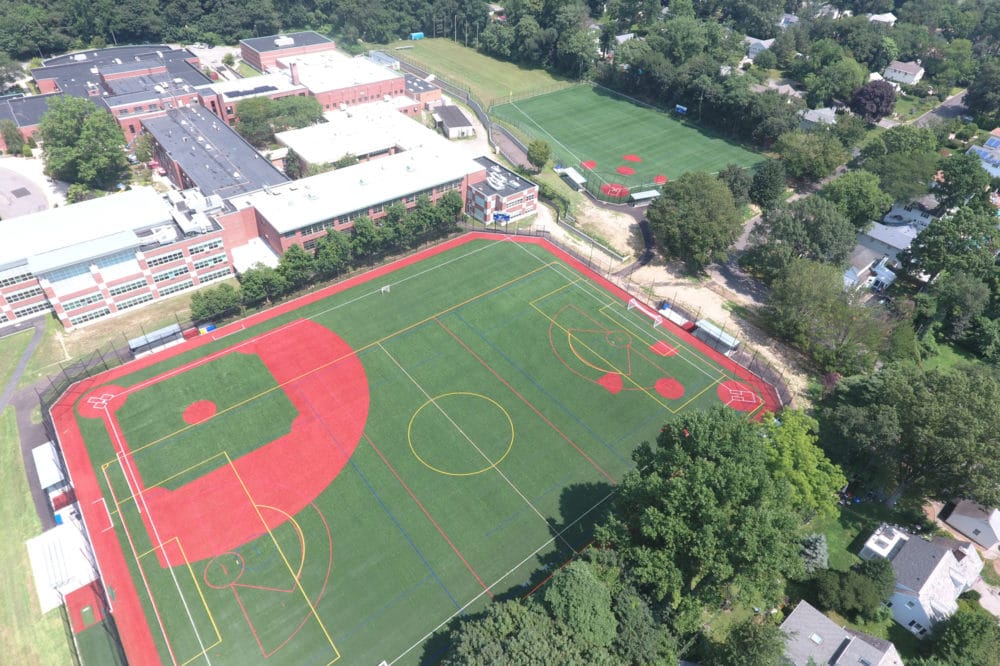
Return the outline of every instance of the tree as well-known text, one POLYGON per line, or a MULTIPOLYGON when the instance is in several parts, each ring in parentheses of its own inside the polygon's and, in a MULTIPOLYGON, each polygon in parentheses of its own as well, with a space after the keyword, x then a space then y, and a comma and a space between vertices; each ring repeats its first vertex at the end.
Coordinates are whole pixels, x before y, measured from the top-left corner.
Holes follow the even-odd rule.
POLYGON ((612 656, 617 658, 617 663, 626 664, 667 664, 672 665, 677 662, 676 645, 665 624, 658 621, 646 600, 630 587, 624 587, 612 598, 612 608, 618 623, 618 633, 611 647, 612 656))
POLYGON ((911 365, 892 365, 873 375, 843 379, 818 413, 821 429, 821 440, 832 459, 841 464, 851 477, 895 491, 890 503, 909 490, 913 495, 946 501, 955 497, 966 497, 990 506, 1000 504, 1000 490, 995 481, 1000 473, 1000 413, 994 406, 1000 398, 1000 383, 989 369, 969 365, 957 370, 924 370, 911 365))
POLYGON ((829 565, 828 554, 828 546, 825 534, 818 533, 805 536, 802 540, 800 554, 802 558, 806 574, 813 574, 818 571, 827 569, 829 565))
POLYGON ((564 625, 571 628, 576 637, 589 647, 608 647, 616 637, 617 621, 611 609, 611 594, 605 583, 595 576, 589 564, 581 560, 576 560, 556 574, 545 591, 544 601, 552 616, 564 625))
POLYGON ((235 66, 235 57, 232 52, 228 52, 224 54, 221 60, 222 64, 226 66, 231 68, 235 66))
POLYGON ((21 65, 10 57, 7 53, 0 51, 0 91, 4 91, 26 74, 21 65))
POLYGON ((0 120, 0 135, 6 148, 7 153, 13 155, 20 155, 26 143, 20 130, 14 121, 8 119, 0 120))
POLYGON ((234 126, 237 132, 250 143, 257 147, 265 147, 273 138, 274 132, 271 121, 275 114, 274 101, 266 97, 252 97, 239 102, 236 106, 237 121, 234 126))
POLYGON ((766 414, 761 422, 762 444, 768 456, 768 465, 774 479, 787 482, 789 490, 786 507, 798 515, 803 524, 816 516, 831 517, 837 514, 837 492, 848 483, 841 469, 829 460, 817 444, 819 427, 818 422, 800 410, 785 409, 777 418, 772 414, 766 414))
POLYGON ((967 208, 962 208, 955 214, 937 220, 918 233, 908 249, 900 254, 899 260, 904 269, 914 274, 927 273, 933 281, 942 271, 962 272, 982 278, 988 277, 994 270, 996 252, 1000 247, 1000 232, 997 228, 995 218, 989 215, 977 213, 967 208))
POLYGON ((242 288, 243 302, 248 305, 256 305, 266 301, 271 301, 287 292, 288 284, 283 275, 273 268, 257 263, 238 277, 242 288))
POLYGON ((850 109, 870 123, 875 123, 893 112, 896 100, 895 90, 890 82, 883 80, 877 80, 869 82, 854 92, 850 101, 850 109))
POLYGON ((728 186, 733 198, 735 206, 741 207, 749 201, 751 187, 753 182, 753 177, 748 170, 736 164, 730 163, 724 169, 719 172, 717 177, 728 186))
POLYGON ((134 139, 133 146, 133 150, 136 160, 140 163, 147 163, 153 159, 153 143, 150 135, 144 132, 134 139))
POLYGON ((861 170, 849 172, 830 182, 821 190, 820 195, 835 204, 857 230, 864 230, 874 221, 880 220, 893 204, 892 197, 881 190, 879 177, 875 174, 861 170))
POLYGON ((770 598, 780 597, 782 577, 801 573, 796 516, 782 509, 788 485, 772 477, 756 426, 734 411, 723 408, 684 415, 663 427, 654 447, 643 442, 632 455, 637 466, 622 479, 615 506, 615 515, 596 529, 596 542, 619 552, 634 581, 656 601, 663 601, 675 609, 689 603, 714 605, 733 592, 748 595, 758 593, 770 598))
POLYGON ((864 163, 863 169, 878 176, 881 189, 896 201, 907 203, 928 193, 932 179, 937 169, 938 156, 935 151, 910 151, 912 152, 884 154, 867 158, 864 163))
POLYGON ((315 260, 315 267, 318 274, 324 277, 333 277, 338 275, 349 266, 352 256, 350 235, 346 233, 331 229, 318 241, 315 260))
POLYGON ((698 271, 713 261, 730 247, 738 236, 743 227, 731 193, 725 184, 710 174, 703 172, 689 172, 663 186, 662 194, 650 205, 647 215, 650 227, 664 256, 681 258, 691 271, 698 271))
POLYGON ((975 334, 974 324, 986 311, 990 303, 992 294, 989 285, 978 277, 961 272, 944 272, 931 286, 932 300, 936 306, 936 319, 940 320, 943 335, 947 339, 961 343, 971 334, 975 334))
POLYGON ((774 207, 781 200, 786 188, 786 174, 784 164, 779 160, 768 160, 763 163, 754 174, 749 194, 751 201, 766 210, 774 207))
POLYGON ((939 165, 941 174, 937 190, 939 193, 938 198, 942 205, 948 208, 964 204, 971 198, 975 196, 982 196, 990 183, 990 174, 983 168, 976 154, 956 153, 942 159, 939 165))
POLYGON ((287 283, 290 289, 298 289, 306 285, 312 278, 315 272, 315 264, 314 257, 308 253, 300 245, 292 245, 281 256, 277 270, 287 283))
POLYGON ((368 259, 381 249, 381 245, 378 233, 372 220, 365 215, 355 219, 352 227, 351 250, 354 257, 360 259, 368 259))
POLYGON ((731 630, 724 643, 713 647, 711 657, 707 663, 713 666, 774 666, 782 663, 788 638, 778 626, 761 618, 749 617, 731 630))
POLYGON ((351 153, 347 153, 330 164, 333 169, 339 169, 355 165, 359 163, 359 160, 357 156, 351 153))
POLYGON ((242 295, 239 289, 225 282, 212 287, 207 287, 194 292, 191 297, 191 318, 198 322, 204 322, 238 312, 242 302, 242 295))
POLYGON ((1000 57, 995 56, 982 62, 978 71, 968 88, 964 100, 965 105, 975 114, 985 117, 995 123, 1000 117, 1000 57))
POLYGON ((527 155, 528 160, 537 170, 541 171, 550 158, 551 152, 551 146, 546 142, 539 139, 535 139, 529 143, 527 155))
POLYGON ((304 175, 304 162, 299 154, 295 151, 289 148, 284 161, 284 172, 289 178, 296 179, 301 179, 304 175))
POLYGON ((815 577, 818 601, 823 608, 835 610, 840 613, 858 619, 872 620, 876 618, 883 608, 883 604, 893 593, 895 586, 895 572, 891 563, 884 558, 874 558, 855 565, 848 571, 821 570, 815 577))
POLYGON ((1000 666, 1000 652, 996 649, 1000 642, 1000 625, 994 617, 980 608, 966 608, 960 605, 956 613, 939 623, 931 634, 929 642, 932 654, 947 666, 962 666, 973 664, 980 666, 1000 666))
POLYGON ((273 101, 270 123, 274 131, 282 131, 288 129, 302 128, 323 121, 323 108, 319 101, 311 95, 303 96, 294 95, 279 98, 273 101))
POLYGON ((859 63, 852 58, 842 56, 842 58, 822 68, 814 74, 805 75, 803 82, 807 90, 807 100, 811 106, 816 107, 829 103, 835 100, 845 100, 864 83, 868 71, 859 63))
POLYGON ((125 141, 120 128, 110 114, 102 111, 90 100, 62 95, 50 101, 48 109, 41 119, 39 129, 40 135, 45 145, 44 157, 46 175, 70 183, 80 183, 90 188, 107 189, 121 181, 127 172, 128 164, 124 151, 125 141))
POLYGON ((864 305, 858 292, 844 290, 841 267, 821 264, 805 259, 794 259, 788 264, 784 274, 773 283, 770 301, 765 310, 765 316, 773 332, 795 344, 811 356, 816 365, 823 371, 851 374, 868 370, 872 367, 885 340, 886 326, 875 310, 864 305))
POLYGON ((833 172, 835 168, 846 161, 847 155, 843 147, 834 135, 827 133, 796 130, 781 135, 775 145, 775 149, 781 156, 788 174, 793 178, 809 181, 817 181, 833 172))

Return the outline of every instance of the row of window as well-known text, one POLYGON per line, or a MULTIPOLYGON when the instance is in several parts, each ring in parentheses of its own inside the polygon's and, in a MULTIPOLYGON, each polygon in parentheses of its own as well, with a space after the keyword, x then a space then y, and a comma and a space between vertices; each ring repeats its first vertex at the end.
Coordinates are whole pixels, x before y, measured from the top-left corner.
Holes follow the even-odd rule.
POLYGON ((53 307, 47 302, 43 302, 21 308, 14 311, 15 316, 19 318, 29 315, 41 312, 50 311, 53 307))
POLYGON ((130 249, 107 256, 96 259, 94 263, 101 269, 109 268, 109 267, 135 260, 135 251, 130 249))
POLYGON ((193 281, 189 279, 161 289, 159 291, 160 296, 164 296, 189 288, 193 286, 193 281))
POLYGON ((85 307, 88 305, 99 302, 104 300, 104 297, 98 292, 63 303, 64 310, 68 311, 75 310, 85 307))
POLYGON ((107 307, 103 307, 96 310, 91 311, 75 317, 71 317, 69 321, 74 326, 101 318, 110 314, 110 309, 107 307))
POLYGON ((5 296, 8 303, 13 303, 23 301, 43 293, 45 291, 39 286, 35 286, 28 289, 5 296))
POLYGON ((0 313, 0 323, 4 323, 8 321, 8 317, 5 313, 0 313))
POLYGON ((182 275, 186 274, 190 271, 187 266, 179 266, 172 269, 158 273, 153 275, 154 282, 157 283, 173 279, 182 275))
POLYGON ((183 251, 176 251, 163 255, 148 259, 147 258, 147 263, 150 267, 157 266, 179 260, 183 257, 183 251))
POLYGON ((194 262, 194 268, 197 270, 223 263, 227 261, 227 256, 224 252, 220 254, 214 255, 194 262))
POLYGON ((134 307, 143 303, 151 301, 155 298, 153 296, 150 292, 115 303, 119 311, 134 307))
POLYGON ((109 289, 110 296, 117 296, 141 289, 147 286, 147 281, 144 279, 140 279, 119 285, 109 289))
POLYGON ((231 275, 232 272, 230 267, 225 267, 225 268, 208 273, 199 277, 200 283, 204 283, 231 275))
POLYGON ((188 250, 191 255, 199 254, 221 247, 224 242, 220 239, 215 239, 210 241, 190 246, 188 250))
POLYGON ((85 263, 72 266, 64 267, 49 272, 44 276, 52 282, 57 282, 73 278, 82 275, 90 273, 89 263, 85 263))
POLYGON ((34 276, 30 271, 25 273, 16 275, 0 279, 0 287, 5 287, 15 285, 34 278, 34 276))

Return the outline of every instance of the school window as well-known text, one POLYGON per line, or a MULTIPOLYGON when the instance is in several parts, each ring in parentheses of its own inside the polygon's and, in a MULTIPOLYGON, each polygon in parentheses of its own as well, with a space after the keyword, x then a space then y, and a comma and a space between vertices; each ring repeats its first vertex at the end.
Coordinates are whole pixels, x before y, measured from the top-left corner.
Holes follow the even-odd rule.
POLYGON ((157 266, 179 260, 183 257, 183 252, 177 251, 151 258, 147 260, 148 266, 157 266))
POLYGON ((317 237, 303 243, 303 248, 308 251, 309 250, 313 250, 317 247, 321 237, 317 237))
POLYGON ((30 272, 25 273, 6 278, 0 279, 0 287, 3 287, 15 285, 33 278, 35 276, 30 272))
POLYGON ((222 253, 205 258, 194 262, 194 267, 196 270, 206 268, 227 261, 227 257, 225 253, 222 253))
POLYGON ((47 273, 46 276, 51 282, 57 282, 90 273, 89 264, 85 263, 58 269, 47 273))
POLYGON ((228 266, 224 268, 199 276, 199 281, 203 284, 207 282, 225 277, 231 275, 231 270, 228 266))
POLYGON ((16 317, 23 317, 32 314, 51 310, 52 306, 47 302, 27 306, 13 311, 16 317))
POLYGON ((189 253, 192 255, 203 253, 222 246, 223 243, 221 239, 217 239, 196 245, 190 246, 189 253))
POLYGON ((35 286, 35 287, 8 295, 6 299, 9 303, 13 303, 23 301, 43 293, 45 291, 39 286, 35 286))
POLYGON ((109 289, 110 296, 117 296, 141 289, 147 285, 146 279, 141 279, 119 285, 109 289))
POLYGON ((77 325, 101 318, 110 314, 109 308, 105 307, 92 311, 75 317, 71 317, 70 320, 71 325, 77 325))
POLYGON ((906 607, 911 609, 915 607, 915 602, 911 600, 906 602, 906 607))
POLYGON ((115 303, 119 311, 134 307, 146 302, 152 301, 154 297, 152 294, 147 293, 115 303))
POLYGON ((94 262, 98 267, 102 269, 131 261, 135 259, 135 252, 132 250, 127 250, 96 259, 94 262))
POLYGON ((63 303, 64 310, 68 311, 80 309, 94 303, 100 302, 104 300, 103 296, 98 292, 63 303))
POLYGON ((193 284, 192 280, 188 279, 173 285, 162 288, 159 292, 161 296, 165 296, 191 287, 193 284))
POLYGON ((158 283, 160 282, 167 281, 188 273, 189 271, 188 266, 178 266, 178 267, 159 273, 153 275, 154 282, 158 283))

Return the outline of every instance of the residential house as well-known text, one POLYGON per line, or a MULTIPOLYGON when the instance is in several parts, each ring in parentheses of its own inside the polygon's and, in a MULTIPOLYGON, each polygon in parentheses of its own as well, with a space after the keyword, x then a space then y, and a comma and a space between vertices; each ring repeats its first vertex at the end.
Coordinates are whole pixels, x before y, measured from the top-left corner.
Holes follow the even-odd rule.
POLYGON ((750 91, 757 93, 763 93, 772 90, 789 98, 793 97, 801 99, 803 96, 802 92, 787 83, 780 83, 770 78, 765 84, 751 84, 750 91))
POLYGON ((945 521, 951 526, 988 550, 1000 544, 1000 509, 994 508, 989 508, 970 500, 961 500, 955 504, 945 521))
POLYGON ((911 535, 896 527, 883 524, 869 537, 860 553, 861 558, 867 560, 877 557, 888 559, 892 564, 896 577, 895 590, 886 605, 892 610, 893 619, 919 637, 925 636, 936 624, 958 611, 957 598, 976 582, 983 567, 982 561, 972 543, 948 538, 934 537, 928 540, 916 535, 911 535))
POLYGON ((836 109, 829 107, 825 107, 817 109, 807 109, 799 112, 800 119, 799 128, 807 130, 822 126, 831 126, 836 124, 836 109))
POLYGON ((912 85, 921 80, 925 73, 924 69, 919 62, 902 62, 894 59, 884 70, 883 75, 885 79, 894 82, 905 85, 912 85))
POLYGON ((842 17, 848 17, 852 16, 852 12, 849 10, 842 10, 833 5, 826 3, 828 4, 823 4, 816 8, 815 13, 816 18, 828 18, 832 20, 836 20, 842 17))
POLYGON ((747 56, 752 62, 762 51, 770 49, 775 40, 773 39, 767 39, 763 40, 748 36, 744 38, 744 42, 747 46, 747 56))
POLYGON ((885 13, 868 15, 869 22, 883 25, 889 27, 893 27, 898 19, 893 13, 889 12, 885 13))
POLYGON ((786 638, 785 661, 794 666, 808 666, 812 664, 865 664, 869 666, 903 666, 900 655, 892 642, 839 626, 829 618, 805 601, 800 602, 780 627, 786 638))
POLYGON ((974 154, 979 157, 982 168, 988 172, 993 177, 1000 177, 1000 131, 994 130, 983 146, 973 146, 966 152, 969 154, 974 154))
POLYGON ((783 13, 779 20, 777 24, 780 29, 784 30, 790 27, 798 24, 800 20, 798 16, 794 14, 783 13))
POLYGON ((843 277, 845 289, 870 288, 881 291, 890 286, 895 280, 897 276, 888 266, 890 259, 883 254, 859 244, 854 249, 848 259, 848 266, 843 277))

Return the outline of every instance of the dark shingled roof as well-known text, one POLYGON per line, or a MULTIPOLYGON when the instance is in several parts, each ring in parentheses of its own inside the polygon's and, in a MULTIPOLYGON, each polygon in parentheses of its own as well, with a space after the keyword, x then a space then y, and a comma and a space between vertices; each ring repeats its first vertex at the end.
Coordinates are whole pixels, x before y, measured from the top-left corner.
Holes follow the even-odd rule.
POLYGON ((61 92, 52 94, 28 96, 17 98, 12 98, 0 101, 0 119, 10 119, 19 127, 30 127, 38 125, 42 116, 48 109, 49 102, 53 99, 62 96, 61 92))
POLYGON ((410 95, 424 93, 436 89, 436 86, 410 73, 404 73, 406 93, 410 95))
POLYGON ((288 178, 219 118, 204 108, 192 106, 171 110, 163 117, 142 119, 144 127, 206 196, 216 194, 225 199, 287 182, 288 178))
POLYGON ((302 32, 297 32, 280 35, 274 35, 244 39, 240 43, 259 53, 280 50, 284 48, 288 48, 313 45, 332 42, 332 40, 314 31, 306 31, 302 32), (282 46, 275 43, 279 37, 287 37, 294 40, 294 44, 282 46))
POLYGON ((471 122, 459 107, 453 105, 439 106, 435 111, 441 120, 444 126, 450 128, 472 126, 471 122))
POLYGON ((105 49, 82 61, 66 60, 62 57, 48 61, 45 67, 31 69, 32 75, 36 80, 55 79, 59 89, 67 94, 78 97, 88 97, 92 88, 96 87, 102 97, 139 92, 143 90, 152 90, 155 85, 173 84, 174 79, 181 79, 181 83, 193 86, 203 85, 211 82, 201 72, 186 60, 195 56, 185 49, 174 49, 154 46, 141 47, 122 47, 118 49, 105 49), (105 85, 101 80, 101 73, 120 73, 164 65, 167 73, 136 76, 110 81, 105 85))

